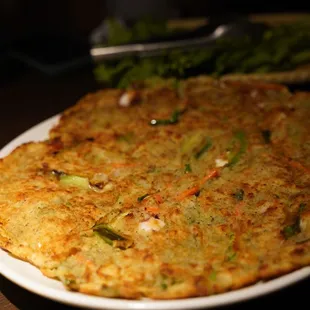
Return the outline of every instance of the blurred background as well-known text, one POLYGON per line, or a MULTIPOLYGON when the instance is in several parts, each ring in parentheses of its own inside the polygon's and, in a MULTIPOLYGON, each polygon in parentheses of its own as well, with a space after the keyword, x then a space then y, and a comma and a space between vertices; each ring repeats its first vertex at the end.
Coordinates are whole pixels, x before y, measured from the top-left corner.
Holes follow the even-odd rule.
POLYGON ((106 17, 118 17, 126 19, 137 19, 143 16, 151 16, 155 18, 187 18, 212 16, 228 12, 240 13, 301 12, 308 12, 310 8, 310 2, 298 0, 291 1, 255 0, 245 2, 240 0, 119 0, 35 0, 0 0, 0 81, 5 81, 21 69, 21 62, 13 61, 7 54, 13 50, 29 57, 28 62, 34 59, 44 64, 49 62, 54 64, 65 63, 83 57, 88 49, 90 34, 106 17))
POLYGON ((86 42, 88 36, 92 29, 99 25, 102 20, 108 16, 114 16, 126 18, 137 18, 150 14, 154 17, 163 18, 180 18, 201 17, 230 12, 246 13, 271 12, 304 12, 310 10, 310 2, 298 0, 291 1, 259 0, 244 1, 240 0, 125 0, 47 0, 43 1, 39 0, 0 0, 0 35, 2 48, 24 38, 40 34, 68 36, 75 39, 86 42))

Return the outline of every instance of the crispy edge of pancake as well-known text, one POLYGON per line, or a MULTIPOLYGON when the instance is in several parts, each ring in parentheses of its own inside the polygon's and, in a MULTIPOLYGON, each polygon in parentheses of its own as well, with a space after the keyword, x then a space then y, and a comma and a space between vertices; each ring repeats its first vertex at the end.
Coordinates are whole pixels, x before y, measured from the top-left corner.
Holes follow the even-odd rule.
POLYGON ((257 81, 273 83, 296 84, 306 83, 310 81, 310 65, 305 65, 297 68, 293 70, 287 71, 274 72, 264 73, 252 73, 244 74, 238 73, 226 74, 219 78, 223 81, 241 81, 245 82, 250 81, 257 81))

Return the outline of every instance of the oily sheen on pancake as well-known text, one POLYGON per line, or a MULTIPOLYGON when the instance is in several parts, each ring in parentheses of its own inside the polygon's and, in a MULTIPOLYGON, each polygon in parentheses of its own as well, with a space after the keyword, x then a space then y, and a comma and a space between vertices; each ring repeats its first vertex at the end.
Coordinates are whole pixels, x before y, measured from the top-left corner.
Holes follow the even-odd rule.
POLYGON ((0 161, 0 246, 17 257, 36 265, 46 276, 58 279, 69 289, 106 297, 170 299, 210 295, 236 289, 259 281, 276 277, 310 264, 310 93, 293 94, 281 85, 256 83, 223 82, 201 77, 176 83, 170 81, 123 91, 110 89, 88 95, 71 108, 64 112, 58 125, 53 128, 47 141, 24 144, 0 161))

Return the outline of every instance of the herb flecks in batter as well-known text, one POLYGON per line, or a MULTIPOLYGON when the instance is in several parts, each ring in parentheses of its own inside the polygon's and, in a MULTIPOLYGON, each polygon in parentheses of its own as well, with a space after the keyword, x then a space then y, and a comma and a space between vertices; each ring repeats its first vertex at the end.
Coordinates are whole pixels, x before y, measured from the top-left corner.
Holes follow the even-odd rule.
POLYGON ((226 252, 226 260, 230 262, 236 259, 237 255, 237 254, 234 250, 233 245, 235 241, 235 233, 231 232, 228 237, 229 237, 230 244, 229 245, 226 252))
POLYGON ((203 154, 209 150, 212 145, 212 143, 209 137, 208 139, 207 137, 207 141, 206 142, 198 152, 194 155, 195 159, 199 159, 203 154))
POLYGON ((237 131, 234 135, 234 140, 238 141, 239 145, 239 148, 237 152, 233 153, 231 158, 229 161, 228 166, 231 167, 232 167, 237 164, 240 160, 242 155, 246 152, 247 146, 247 141, 246 136, 244 131, 237 131))
POLYGON ((184 173, 188 173, 192 172, 192 169, 190 164, 188 163, 189 164, 185 164, 184 171, 184 173))
POLYGON ((290 225, 284 227, 282 233, 286 240, 300 233, 301 232, 300 221, 300 217, 301 213, 305 210, 306 206, 306 204, 305 203, 301 203, 299 206, 297 217, 294 223, 290 225))
POLYGON ((293 225, 289 225, 285 227, 284 226, 283 232, 283 236, 284 234, 285 239, 288 239, 292 237, 300 232, 300 228, 299 221, 298 219, 297 221, 292 224, 293 225))
POLYGON ((212 281, 216 281, 217 276, 217 272, 213 269, 209 275, 209 279, 212 281))
POLYGON ((177 124, 179 122, 180 116, 186 111, 184 110, 180 110, 178 109, 174 111, 171 116, 170 119, 153 119, 150 121, 150 125, 154 126, 163 125, 170 125, 177 124))
POLYGON ((243 200, 244 196, 244 190, 242 189, 238 189, 233 195, 236 200, 241 201, 243 200))
POLYGON ((227 260, 230 262, 236 259, 237 254, 236 252, 231 249, 233 248, 229 248, 227 256, 227 260))

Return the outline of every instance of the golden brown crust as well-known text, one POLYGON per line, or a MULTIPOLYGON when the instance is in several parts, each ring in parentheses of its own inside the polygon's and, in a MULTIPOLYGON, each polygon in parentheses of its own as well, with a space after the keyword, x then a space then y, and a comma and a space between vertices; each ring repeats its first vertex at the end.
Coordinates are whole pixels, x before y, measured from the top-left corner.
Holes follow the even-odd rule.
POLYGON ((87 96, 75 106, 65 111, 59 123, 50 133, 50 140, 22 145, 0 162, 0 246, 14 255, 39 267, 45 275, 59 279, 70 289, 85 293, 108 297, 169 299, 211 295, 235 289, 284 274, 310 264, 310 148, 309 143, 310 97, 308 93, 292 94, 282 85, 251 82, 216 81, 205 76, 181 82, 177 90, 169 86, 131 90, 135 98, 128 107, 120 107, 120 98, 126 94, 118 90, 104 90, 87 96), (150 125, 155 120, 160 124, 150 125))

